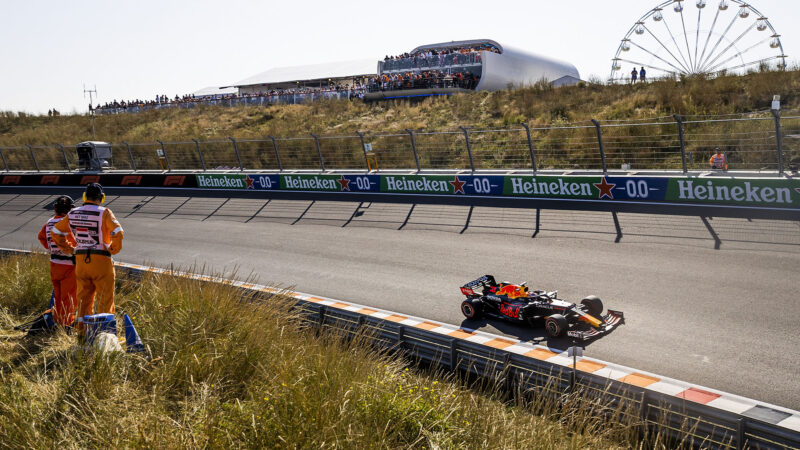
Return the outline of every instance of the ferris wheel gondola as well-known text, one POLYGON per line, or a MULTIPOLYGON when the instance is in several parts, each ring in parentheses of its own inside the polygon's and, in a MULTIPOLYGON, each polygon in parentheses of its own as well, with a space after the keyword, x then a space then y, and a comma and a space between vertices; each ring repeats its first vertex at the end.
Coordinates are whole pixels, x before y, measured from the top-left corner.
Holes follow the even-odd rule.
POLYGON ((711 3, 706 0, 695 0, 696 22, 686 17, 692 14, 690 0, 668 0, 654 7, 637 20, 622 39, 612 61, 611 79, 617 81, 627 80, 627 72, 623 67, 628 64, 649 69, 650 77, 710 74, 722 72, 741 72, 755 68, 761 69, 766 68, 782 70, 786 68, 786 58, 780 37, 768 19, 751 5, 740 0, 721 0, 711 3))

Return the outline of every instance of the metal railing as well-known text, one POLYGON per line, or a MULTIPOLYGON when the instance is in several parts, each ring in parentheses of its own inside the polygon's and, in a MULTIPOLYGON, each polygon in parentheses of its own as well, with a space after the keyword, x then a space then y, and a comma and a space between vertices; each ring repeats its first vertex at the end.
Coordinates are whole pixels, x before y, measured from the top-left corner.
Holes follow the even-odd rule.
MULTIPOLYGON (((712 117, 666 117, 648 121, 604 121, 553 126, 530 126, 526 124, 500 129, 476 129, 464 127, 447 131, 408 130, 391 133, 356 133, 349 135, 308 135, 291 137, 233 138, 205 141, 194 139, 140 143, 121 142, 112 144, 111 169, 131 171, 172 170, 210 171, 215 170, 267 171, 306 170, 330 171, 334 170, 367 171, 403 170, 420 171, 442 170, 469 171, 530 171, 534 173, 547 170, 608 172, 653 170, 683 172, 709 170, 709 157, 719 148, 726 154, 730 171, 784 172, 797 171, 800 164, 800 115, 790 113, 783 116, 766 111, 747 115, 712 117)), ((0 160, 3 171, 74 171, 79 167, 74 146, 56 144, 47 146, 0 147, 0 160)))

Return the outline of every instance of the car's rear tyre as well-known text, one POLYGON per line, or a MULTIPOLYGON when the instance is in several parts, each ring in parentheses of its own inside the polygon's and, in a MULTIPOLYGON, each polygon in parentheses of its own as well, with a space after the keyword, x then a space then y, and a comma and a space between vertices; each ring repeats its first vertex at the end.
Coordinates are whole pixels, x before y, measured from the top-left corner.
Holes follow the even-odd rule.
POLYGON ((463 301, 461 305, 461 311, 464 316, 469 319, 479 319, 482 315, 482 301, 478 299, 468 299, 463 301))
POLYGON ((566 332, 568 328, 568 323, 567 318, 560 314, 554 314, 545 318, 545 330, 549 336, 555 338, 563 336, 566 332))
POLYGON ((581 302, 582 305, 586 306, 587 312, 592 315, 600 317, 603 311, 603 304, 600 298, 594 295, 590 295, 583 299, 581 302))

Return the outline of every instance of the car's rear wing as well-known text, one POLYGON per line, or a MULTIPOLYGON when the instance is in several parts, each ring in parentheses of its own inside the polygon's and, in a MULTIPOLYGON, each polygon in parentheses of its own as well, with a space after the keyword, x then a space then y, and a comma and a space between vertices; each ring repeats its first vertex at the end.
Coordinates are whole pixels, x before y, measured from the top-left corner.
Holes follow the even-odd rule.
POLYGON ((477 295, 474 290, 476 288, 486 286, 496 286, 497 284, 493 276, 487 274, 477 279, 467 283, 461 287, 461 293, 468 296, 473 295, 477 295))

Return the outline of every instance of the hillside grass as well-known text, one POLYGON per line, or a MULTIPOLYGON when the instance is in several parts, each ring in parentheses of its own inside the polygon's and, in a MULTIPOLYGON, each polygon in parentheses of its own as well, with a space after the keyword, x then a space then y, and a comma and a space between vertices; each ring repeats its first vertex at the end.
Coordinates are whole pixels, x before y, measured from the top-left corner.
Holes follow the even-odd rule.
POLYGON ((264 301, 246 302, 233 288, 152 274, 140 281, 118 280, 117 309, 132 315, 148 351, 143 355, 118 354, 105 357, 76 350, 74 337, 61 331, 46 336, 24 337, 11 326, 42 310, 50 290, 45 257, 11 256, 0 262, 0 448, 154 447, 159 448, 494 448, 585 448, 674 447, 656 432, 641 440, 637 424, 619 409, 599 417, 595 402, 572 395, 560 403, 541 398, 509 400, 487 383, 473 385, 441 373, 424 370, 367 346, 363 339, 316 333, 304 326, 281 295, 264 301))
MULTIPOLYGON (((416 101, 381 102, 368 104, 361 101, 329 100, 297 105, 223 107, 219 106, 151 111, 142 113, 101 116, 96 117, 97 139, 112 142, 140 142, 226 139, 230 136, 243 139, 250 138, 307 136, 311 133, 322 135, 354 135, 356 131, 375 134, 401 132, 405 129, 424 130, 456 130, 460 126, 487 129, 501 128, 525 122, 535 125, 557 125, 592 120, 632 120, 673 115, 714 115, 746 113, 768 109, 774 95, 781 95, 784 110, 800 109, 800 70, 719 76, 714 78, 699 77, 659 80, 645 84, 627 85, 609 85, 584 81, 575 86, 555 88, 543 83, 531 87, 493 92, 481 92, 416 101)), ((71 144, 91 139, 91 124, 87 115, 49 117, 10 112, 0 113, 0 146, 71 144)))

